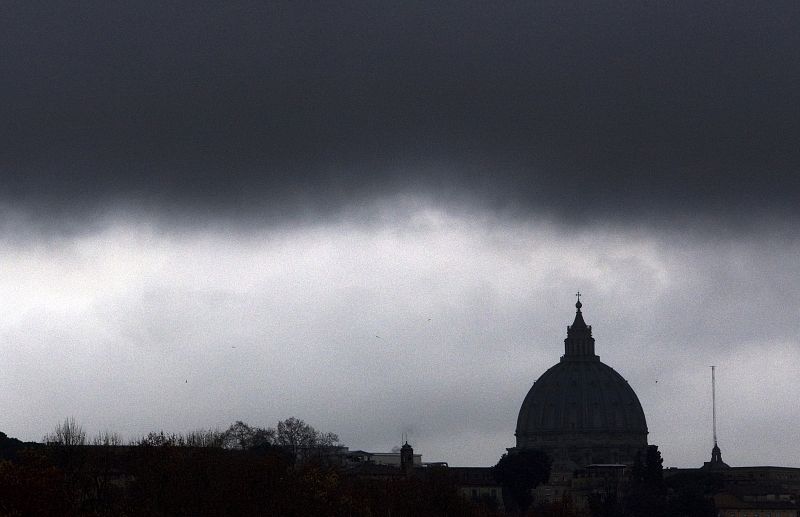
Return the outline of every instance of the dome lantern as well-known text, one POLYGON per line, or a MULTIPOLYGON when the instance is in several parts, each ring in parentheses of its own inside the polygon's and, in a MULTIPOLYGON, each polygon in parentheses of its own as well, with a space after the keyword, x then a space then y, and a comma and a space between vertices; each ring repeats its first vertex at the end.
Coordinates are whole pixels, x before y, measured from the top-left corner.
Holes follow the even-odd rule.
POLYGON ((585 323, 581 312, 582 304, 580 301, 580 294, 578 291, 578 300, 575 305, 576 309, 576 313, 574 321, 572 325, 567 327, 567 337, 564 341, 565 345, 565 353, 560 360, 594 360, 599 361, 599 357, 595 355, 594 344, 595 342, 592 336, 592 328, 585 323))

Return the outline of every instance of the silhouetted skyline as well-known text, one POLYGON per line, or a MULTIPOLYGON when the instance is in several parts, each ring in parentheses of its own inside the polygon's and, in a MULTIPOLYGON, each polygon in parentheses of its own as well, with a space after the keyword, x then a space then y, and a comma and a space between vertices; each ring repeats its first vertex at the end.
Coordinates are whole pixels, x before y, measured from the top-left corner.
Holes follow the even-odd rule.
POLYGON ((577 289, 593 322, 599 355, 632 383, 647 415, 650 435, 669 465, 700 465, 709 455, 711 420, 706 365, 717 364, 718 437, 728 463, 800 465, 791 445, 800 413, 795 406, 800 290, 798 94, 800 5, 780 0, 761 7, 739 1, 697 4, 546 2, 484 5, 366 2, 321 6, 315 3, 213 2, 25 3, 0 16, 2 127, 0 135, 0 354, 0 432, 34 441, 66 417, 75 417, 91 432, 110 429, 129 437, 154 429, 184 431, 242 420, 263 426, 291 413, 339 434, 344 444, 388 451, 406 432, 427 460, 489 466, 513 443, 515 418, 527 388, 559 355, 577 289))

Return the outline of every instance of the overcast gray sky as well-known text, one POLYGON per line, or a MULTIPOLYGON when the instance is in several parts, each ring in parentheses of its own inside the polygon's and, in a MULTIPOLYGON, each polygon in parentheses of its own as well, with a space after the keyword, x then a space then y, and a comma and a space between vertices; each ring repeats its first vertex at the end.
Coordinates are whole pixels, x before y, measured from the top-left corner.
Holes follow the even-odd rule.
POLYGON ((771 464, 797 466, 799 273, 800 117, 799 5, 795 2, 640 2, 364 2, 106 2, 0 2, 0 261, 1 431, 37 441, 60 420, 72 415, 92 432, 110 428, 130 437, 156 429, 175 431, 228 426, 234 419, 267 426, 294 414, 362 449, 389 450, 405 431, 424 459, 460 465, 491 465, 511 445, 519 405, 533 381, 560 357, 578 289, 601 357, 632 383, 647 414, 651 443, 659 444, 667 465, 698 466, 710 456, 710 364, 718 365, 719 437, 725 460, 732 465, 771 464))

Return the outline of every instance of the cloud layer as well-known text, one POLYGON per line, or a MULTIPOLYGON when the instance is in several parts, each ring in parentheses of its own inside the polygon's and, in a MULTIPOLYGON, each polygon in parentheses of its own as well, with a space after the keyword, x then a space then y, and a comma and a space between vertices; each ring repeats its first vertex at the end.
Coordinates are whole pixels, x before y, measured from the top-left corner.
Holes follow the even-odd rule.
POLYGON ((350 206, 400 194, 426 194, 436 199, 580 222, 611 219, 617 222, 668 223, 677 218, 730 226, 797 216, 798 122, 798 5, 780 0, 763 7, 740 1, 696 4, 645 2, 512 2, 490 8, 482 4, 410 2, 355 2, 322 7, 318 3, 208 2, 136 3, 90 1, 66 7, 55 2, 32 2, 2 13, 0 42, 7 57, 0 66, 3 128, 0 136, 3 201, 51 222, 80 216, 82 223, 121 206, 160 211, 165 217, 257 219, 326 217, 350 206))

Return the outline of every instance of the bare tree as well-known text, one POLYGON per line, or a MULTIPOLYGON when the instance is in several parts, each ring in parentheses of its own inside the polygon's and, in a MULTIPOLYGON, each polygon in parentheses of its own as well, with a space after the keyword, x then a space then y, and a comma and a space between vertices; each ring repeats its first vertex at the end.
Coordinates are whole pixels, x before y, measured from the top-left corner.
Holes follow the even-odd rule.
POLYGON ((339 445, 339 438, 337 434, 330 432, 325 433, 318 433, 317 438, 317 445, 321 447, 335 447, 339 445))
POLYGON ((151 432, 140 439, 131 441, 131 445, 149 447, 160 447, 179 446, 183 445, 183 437, 180 436, 174 433, 169 434, 162 431, 156 432, 151 432))
POLYGON ((222 447, 224 442, 224 433, 215 429, 197 429, 186 434, 184 442, 187 447, 204 447, 209 448, 218 447, 222 447))
POLYGON ((223 447, 230 449, 249 449, 252 442, 252 438, 254 434, 254 429, 247 424, 241 421, 235 421, 223 434, 223 447))
POLYGON ((57 425, 53 432, 44 436, 43 441, 48 444, 68 446, 86 445, 86 433, 81 425, 75 422, 74 418, 71 417, 66 419, 63 423, 57 425))
POLYGON ((262 447, 272 445, 275 435, 275 429, 265 428, 253 427, 241 421, 237 421, 228 428, 222 435, 223 447, 231 449, 250 449, 256 447, 262 447))
POLYGON ((300 459, 305 456, 312 455, 319 455, 326 449, 337 446, 339 442, 338 436, 333 433, 321 433, 317 431, 311 426, 303 421, 294 417, 291 417, 278 423, 275 439, 275 444, 284 448, 290 452, 293 458, 300 459))
POLYGON ((92 440, 92 445, 99 446, 120 446, 124 444, 122 437, 118 433, 106 430, 98 433, 92 440))
POLYGON ((277 427, 276 440, 276 444, 286 448, 292 452, 295 457, 299 449, 314 445, 316 438, 316 432, 313 427, 307 424, 303 421, 294 417, 291 417, 283 421, 278 422, 277 427))

